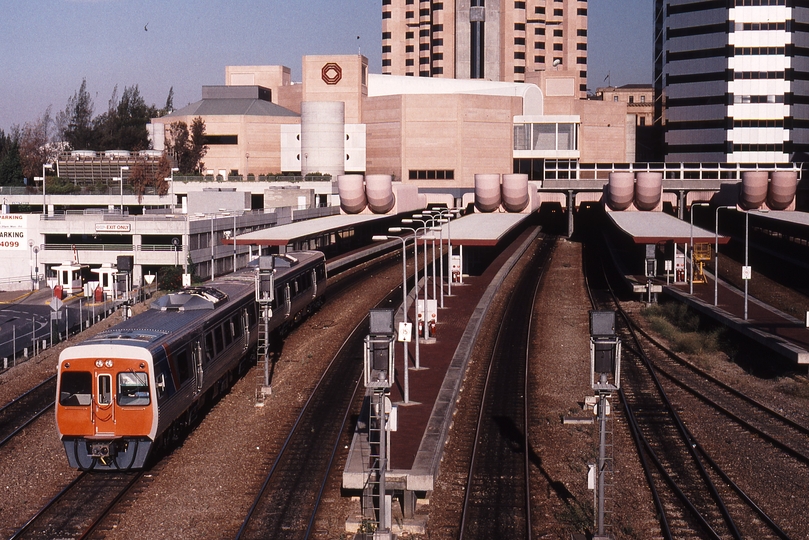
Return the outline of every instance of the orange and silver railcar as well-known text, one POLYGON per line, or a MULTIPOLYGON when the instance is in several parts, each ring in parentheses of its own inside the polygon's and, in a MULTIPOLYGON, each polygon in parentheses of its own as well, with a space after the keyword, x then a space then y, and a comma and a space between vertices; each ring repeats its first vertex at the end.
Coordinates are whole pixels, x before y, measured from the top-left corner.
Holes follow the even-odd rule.
MULTIPOLYGON (((189 287, 155 300, 150 309, 63 351, 59 357, 56 407, 57 429, 71 466, 83 470, 125 470, 142 468, 158 445, 175 437, 190 423, 205 402, 227 389, 251 357, 250 351, 256 346, 259 312, 255 295, 255 269, 248 269, 214 280, 201 287, 189 287)), ((325 260, 321 252, 309 251, 274 257, 274 294, 270 331, 288 327, 322 302, 326 284, 325 260)))

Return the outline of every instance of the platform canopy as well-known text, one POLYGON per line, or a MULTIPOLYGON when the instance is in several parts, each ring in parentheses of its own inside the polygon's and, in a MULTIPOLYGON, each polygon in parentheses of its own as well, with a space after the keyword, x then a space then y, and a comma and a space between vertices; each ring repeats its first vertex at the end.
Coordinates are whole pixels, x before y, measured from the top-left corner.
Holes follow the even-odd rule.
MULTIPOLYGON (((694 243, 714 243, 716 239, 715 232, 693 225, 693 234, 690 222, 684 221, 663 212, 640 212, 628 211, 626 212, 608 212, 607 214, 617 227, 632 238, 636 244, 655 244, 669 241, 682 244, 688 244, 693 236, 694 243)), ((717 238, 720 244, 727 244, 731 238, 721 235, 717 238)))
POLYGON ((437 237, 442 236, 445 244, 449 236, 451 233, 451 241, 453 245, 477 246, 495 246, 513 229, 531 214, 507 213, 472 213, 457 219, 453 219, 450 224, 442 224, 442 233, 432 233, 437 237))
POLYGON ((347 229, 376 220, 389 219, 390 215, 373 215, 367 214, 347 215, 342 214, 307 220, 251 232, 237 236, 234 242, 238 245, 285 246, 293 242, 347 229))

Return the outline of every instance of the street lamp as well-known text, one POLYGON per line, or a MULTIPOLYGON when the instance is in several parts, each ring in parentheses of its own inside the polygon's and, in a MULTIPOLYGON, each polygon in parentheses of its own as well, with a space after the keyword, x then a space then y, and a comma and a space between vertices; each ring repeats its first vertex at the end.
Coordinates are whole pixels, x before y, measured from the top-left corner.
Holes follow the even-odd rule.
POLYGON ((215 264, 214 241, 214 222, 215 214, 211 214, 209 215, 211 227, 211 240, 210 244, 211 256, 211 280, 214 280, 215 276, 215 264))
POLYGON ((418 329, 417 313, 419 296, 418 258, 417 229, 406 227, 390 227, 387 232, 394 233, 399 233, 405 230, 413 231, 414 237, 414 257, 415 287, 415 303, 414 316, 415 330, 414 334, 416 335, 415 346, 415 369, 420 369, 419 343, 420 337, 418 329))
MULTIPOLYGON (((408 318, 407 299, 407 295, 406 256, 406 237, 382 235, 374 235, 372 238, 373 241, 380 241, 396 239, 402 241, 402 262, 403 282, 402 286, 403 296, 403 322, 407 323, 408 318)), ((408 355, 408 343, 403 340, 403 369, 404 391, 404 403, 409 404, 409 392, 408 355)))
POLYGON ((709 203, 702 202, 704 203, 696 203, 691 205, 690 212, 690 241, 689 245, 690 261, 690 288, 689 293, 693 296, 693 288, 694 266, 694 257, 693 253, 694 247, 693 235, 694 219, 694 208, 698 206, 709 206, 709 203))
POLYGON ((46 176, 45 169, 53 169, 53 164, 47 163, 43 163, 42 189, 43 193, 43 216, 47 214, 46 193, 46 176))
POLYGON ((124 179, 123 172, 129 170, 129 166, 121 166, 120 169, 120 178, 121 186, 120 190, 121 204, 121 216, 122 218, 124 214, 123 195, 123 187, 124 179))
MULTIPOLYGON (((428 229, 427 222, 426 220, 418 219, 424 217, 420 214, 414 214, 412 219, 402 219, 402 224, 410 224, 418 221, 422 226, 415 229, 413 233, 417 235, 416 231, 423 230, 422 239, 423 247, 424 269, 425 286, 424 299, 424 312, 423 335, 425 339, 429 339, 429 331, 427 321, 427 303, 429 290, 427 286, 428 284, 427 261, 427 244, 425 236, 428 229)), ((416 282, 416 288, 418 288, 418 279, 416 282)), ((417 327, 417 334, 421 335, 418 331, 418 324, 417 327)))
POLYGON ((714 278, 715 282, 715 291, 714 306, 718 306, 718 287, 719 273, 718 252, 719 240, 718 242, 719 234, 718 236, 719 218, 719 210, 724 209, 735 209, 737 206, 720 206, 716 208, 715 215, 716 216, 715 221, 715 274, 714 278))
MULTIPOLYGON (((431 212, 437 212, 445 221, 447 225, 448 237, 448 277, 447 284, 448 290, 447 295, 451 297, 451 263, 452 255, 451 232, 451 219, 456 216, 459 210, 454 208, 442 208, 431 210, 431 212)), ((441 306, 443 309, 443 242, 441 253, 442 259, 441 263, 442 287, 441 306)))
POLYGON ((173 167, 175 168, 171 168, 171 176, 170 180, 171 184, 171 203, 172 213, 173 215, 176 205, 176 200, 174 192, 174 173, 179 172, 179 168, 173 167))
MULTIPOLYGON (((439 265, 440 269, 439 275, 440 287, 440 307, 444 309, 444 267, 443 262, 444 258, 443 247, 443 225, 439 228, 440 263, 439 265)), ((443 217, 444 214, 439 210, 430 210, 429 213, 439 217, 433 221, 442 225, 445 223, 449 225, 450 219, 448 212, 446 218, 443 217)))

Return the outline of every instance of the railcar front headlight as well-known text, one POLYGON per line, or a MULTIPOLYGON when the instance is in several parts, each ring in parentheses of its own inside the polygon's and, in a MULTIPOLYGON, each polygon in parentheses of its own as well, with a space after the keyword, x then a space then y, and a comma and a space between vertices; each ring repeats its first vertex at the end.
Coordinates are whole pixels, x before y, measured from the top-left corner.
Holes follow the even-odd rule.
POLYGON ((104 367, 103 366, 103 360, 99 359, 98 358, 95 362, 95 366, 98 368, 104 367))
POLYGON ((107 359, 104 364, 108 368, 112 368, 113 366, 113 362, 111 359, 107 359))

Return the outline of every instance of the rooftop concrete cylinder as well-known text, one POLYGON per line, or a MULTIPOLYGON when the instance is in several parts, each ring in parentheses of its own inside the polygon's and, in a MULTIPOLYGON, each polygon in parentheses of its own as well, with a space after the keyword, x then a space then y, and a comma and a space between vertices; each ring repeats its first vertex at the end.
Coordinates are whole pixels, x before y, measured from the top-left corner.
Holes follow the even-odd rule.
POLYGON ((367 203, 363 179, 363 175, 355 174, 337 175, 337 182, 338 192, 340 199, 340 204, 343 211, 348 214, 356 214, 362 212, 366 207, 367 203))
POLYGON ((630 172, 613 172, 609 174, 607 203, 611 209, 619 211, 626 210, 632 204, 634 197, 634 173, 630 172))
POLYGON ((520 212, 526 208, 529 202, 528 178, 528 174, 504 174, 502 178, 502 204, 508 212, 520 212))
POLYGON ((759 208, 765 201, 767 197, 769 178, 769 173, 766 171, 747 171, 742 173, 742 183, 740 197, 740 205, 747 210, 759 208))
POLYGON ((345 104, 341 100, 332 102, 301 102, 301 170, 304 176, 308 173, 315 172, 336 176, 345 173, 345 104))
POLYGON ((384 174, 374 174, 365 176, 366 188, 366 194, 368 205, 372 212, 376 214, 382 214, 386 213, 392 209, 395 203, 395 198, 392 188, 392 176, 384 174))
POLYGON ((500 174, 475 174, 474 178, 475 182, 475 206, 479 211, 487 213, 495 211, 499 208, 501 200, 500 174))
POLYGON ((772 171, 768 194, 767 203, 770 208, 774 210, 785 210, 793 201, 796 193, 797 185, 797 172, 793 171, 772 171))
POLYGON ((658 205, 662 196, 662 173, 654 172, 637 172, 636 177, 637 181, 635 187, 635 203, 637 208, 644 211, 654 210, 658 205))

